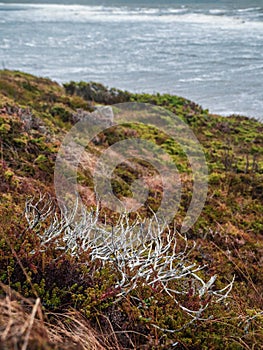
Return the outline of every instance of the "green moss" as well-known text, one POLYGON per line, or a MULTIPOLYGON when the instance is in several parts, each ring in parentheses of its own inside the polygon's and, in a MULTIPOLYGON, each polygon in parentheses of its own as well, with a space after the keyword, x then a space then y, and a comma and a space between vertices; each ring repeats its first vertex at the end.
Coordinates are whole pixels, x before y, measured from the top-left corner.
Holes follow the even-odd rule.
POLYGON ((7 133, 9 132, 11 128, 10 124, 4 123, 2 125, 1 123, 0 129, 0 133, 7 133))

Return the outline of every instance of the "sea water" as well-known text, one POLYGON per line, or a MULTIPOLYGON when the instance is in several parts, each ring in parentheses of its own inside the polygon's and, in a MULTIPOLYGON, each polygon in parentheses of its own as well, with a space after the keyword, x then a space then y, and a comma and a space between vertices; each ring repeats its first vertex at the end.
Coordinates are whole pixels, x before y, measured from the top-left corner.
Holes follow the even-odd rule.
POLYGON ((67 0, 12 2, 3 0, 0 4, 0 68, 17 69, 41 76, 49 77, 61 83, 72 80, 97 81, 109 86, 137 92, 162 93, 166 92, 183 96, 193 100, 212 112, 227 115, 235 113, 263 119, 263 0, 187 1, 172 0, 168 1, 140 0, 71 1, 67 0))

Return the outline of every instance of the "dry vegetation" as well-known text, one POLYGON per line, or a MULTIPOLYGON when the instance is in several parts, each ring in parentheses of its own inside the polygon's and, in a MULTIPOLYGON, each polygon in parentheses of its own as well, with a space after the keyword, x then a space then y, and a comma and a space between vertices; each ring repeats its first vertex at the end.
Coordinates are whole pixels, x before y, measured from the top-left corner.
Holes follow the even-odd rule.
MULTIPOLYGON (((263 126, 260 122, 240 116, 222 117, 210 114, 194 103, 175 96, 135 94, 108 89, 98 84, 70 83, 63 88, 47 79, 38 78, 20 72, 0 71, 0 250, 0 349, 194 349, 261 349, 263 342, 263 202, 263 126), (207 283, 213 281, 212 293, 225 287, 235 278, 233 288, 227 298, 216 304, 209 295, 200 298, 200 287, 192 282, 191 273, 185 283, 174 278, 168 288, 182 292, 179 306, 165 291, 166 285, 158 283, 146 283, 144 278, 135 278, 137 284, 127 293, 127 284, 120 285, 122 272, 132 279, 137 270, 125 265, 123 270, 116 272, 116 264, 95 259, 91 248, 73 252, 69 249, 59 249, 62 241, 51 240, 50 244, 42 245, 45 231, 53 221, 56 211, 58 218, 63 219, 55 204, 53 182, 53 172, 56 155, 63 137, 80 116, 92 110, 97 103, 116 103, 125 101, 138 101, 162 106, 175 113, 189 124, 204 147, 209 167, 209 193, 202 215, 186 236, 177 242, 176 255, 184 250, 186 240, 188 247, 185 266, 193 264, 197 267, 206 265, 205 269, 196 272, 198 277, 207 283), (56 208, 45 219, 33 226, 25 215, 25 206, 36 203, 27 200, 33 196, 36 202, 43 193, 48 193, 56 208), (201 316, 193 318, 181 306, 196 311, 202 306, 207 305, 201 316), (217 280, 211 280, 217 274, 217 280)), ((192 185, 185 158, 178 146, 159 133, 144 126, 126 125, 123 129, 109 131, 90 147, 95 157, 103 149, 126 136, 144 137, 163 144, 164 149, 179 163, 183 182, 183 192, 181 205, 173 226, 166 228, 175 232, 179 229, 191 196, 192 185)), ((152 171, 148 164, 138 162, 134 168, 125 162, 115 170, 113 183, 116 196, 129 196, 129 185, 144 171, 152 171)), ((93 182, 89 171, 84 166, 79 169, 78 180, 83 193, 89 193, 90 206, 93 207, 93 182)), ((158 209, 160 196, 153 191, 149 193, 146 209, 140 213, 142 217, 150 214, 149 208, 158 209)), ((98 223, 103 223, 104 214, 111 220, 107 224, 117 225, 117 217, 107 210, 102 210, 98 223)), ((170 254, 176 245, 171 243, 170 254)), ((60 239, 67 232, 62 229, 60 239)))

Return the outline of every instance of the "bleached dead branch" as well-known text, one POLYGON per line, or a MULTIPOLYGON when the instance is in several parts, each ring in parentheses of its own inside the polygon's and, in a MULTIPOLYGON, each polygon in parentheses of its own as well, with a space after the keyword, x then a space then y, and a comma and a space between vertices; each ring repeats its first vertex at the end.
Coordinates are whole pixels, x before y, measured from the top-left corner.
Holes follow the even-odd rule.
POLYGON ((222 302, 229 294, 234 283, 234 279, 225 287, 220 290, 214 290, 217 276, 213 276, 206 282, 201 271, 206 267, 190 262, 189 254, 194 247, 190 248, 187 238, 179 234, 175 229, 171 230, 168 225, 160 224, 154 214, 151 220, 144 221, 139 218, 132 222, 126 214, 121 215, 117 223, 113 226, 101 223, 99 219, 99 206, 94 210, 83 210, 80 221, 74 220, 78 206, 78 202, 70 214, 66 209, 58 215, 52 208, 52 204, 50 200, 43 204, 46 199, 43 195, 36 203, 32 200, 27 201, 25 213, 31 229, 39 226, 43 221, 52 216, 49 226, 36 230, 40 240, 43 250, 52 242, 57 249, 66 251, 73 255, 78 256, 83 252, 88 252, 92 261, 99 260, 102 266, 109 265, 115 270, 116 280, 116 301, 125 296, 140 285, 147 285, 156 292, 164 292, 184 311, 194 319, 201 320, 203 313, 212 302, 222 302), (199 301, 193 306, 182 303, 182 298, 185 299, 199 301), (184 248, 178 248, 178 239, 183 240, 184 248))

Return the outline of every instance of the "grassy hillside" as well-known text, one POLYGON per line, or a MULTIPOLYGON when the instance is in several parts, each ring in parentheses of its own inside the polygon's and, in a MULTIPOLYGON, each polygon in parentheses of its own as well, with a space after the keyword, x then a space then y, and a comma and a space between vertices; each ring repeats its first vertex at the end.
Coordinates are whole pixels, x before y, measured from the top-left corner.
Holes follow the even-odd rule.
MULTIPOLYGON (((263 244, 263 125, 258 121, 241 116, 223 117, 211 114, 200 106, 181 97, 166 95, 134 94, 104 87, 95 83, 68 83, 63 87, 47 79, 35 77, 24 73, 4 70, 0 72, 0 229, 0 276, 1 302, 0 323, 1 349, 25 348, 32 349, 162 349, 260 349, 263 342, 263 274, 262 268, 263 244), (163 107, 177 115, 191 127, 204 149, 209 169, 209 186, 206 204, 199 219, 187 234, 189 247, 196 245, 189 253, 187 258, 189 262, 207 266, 199 275, 207 281, 213 275, 217 275, 216 288, 221 289, 235 277, 235 283, 227 300, 221 303, 211 303, 202 316, 204 320, 191 323, 191 317, 175 304, 161 290, 140 283, 132 293, 119 300, 114 289, 115 279, 111 265, 101 265, 91 259, 88 250, 75 255, 67 251, 58 250, 53 240, 44 250, 41 244, 41 234, 52 220, 52 215, 35 226, 30 226, 25 216, 25 202, 34 195, 36 202, 42 195, 47 194, 41 205, 51 197, 56 209, 53 179, 54 164, 62 139, 82 114, 93 111, 97 104, 103 105, 114 104, 122 102, 143 102, 163 107)), ((169 141, 156 129, 136 124, 124 126, 118 129, 111 128, 100 137, 100 141, 89 144, 89 151, 94 157, 110 145, 129 136, 148 139, 162 145, 163 149, 172 156, 179 168, 183 185, 183 192, 181 204, 172 227, 179 229, 191 198, 192 180, 186 157, 174 142, 169 141)), ((130 184, 138 175, 152 170, 148 164, 138 162, 135 168, 123 163, 115 170, 112 181, 115 195, 121 197, 130 195, 130 184)), ((78 181, 81 193, 90 209, 95 205, 93 182, 90 169, 80 164, 78 171, 78 181)), ((140 213, 143 219, 160 205, 161 189, 153 189, 148 195, 146 208, 140 213)), ((196 305, 204 302, 191 295, 191 285, 183 305, 196 305)), ((117 216, 102 207, 100 220, 106 215, 112 225, 116 225, 117 216)), ((185 241, 179 239, 178 249, 183 248, 185 241)), ((174 282, 176 287, 180 289, 179 282, 174 282)))

